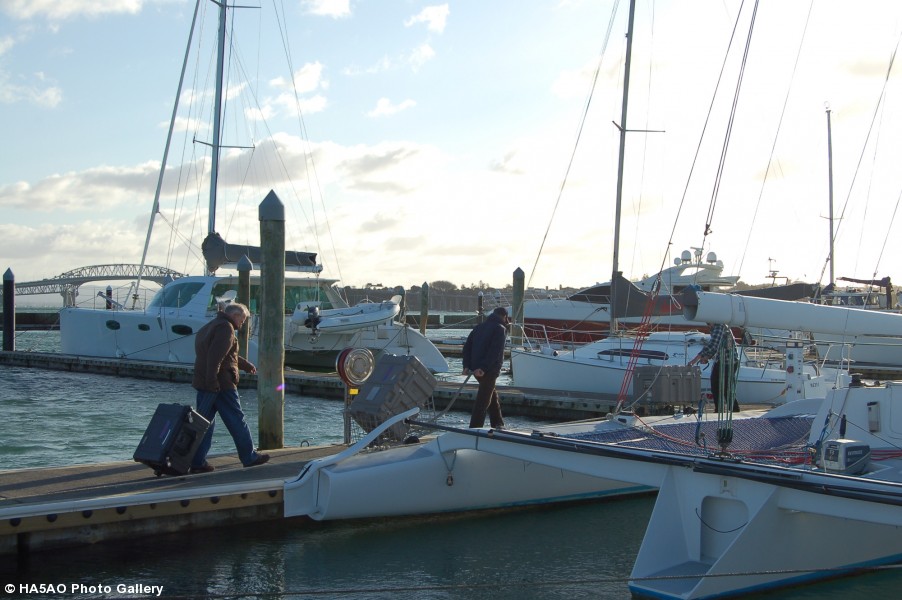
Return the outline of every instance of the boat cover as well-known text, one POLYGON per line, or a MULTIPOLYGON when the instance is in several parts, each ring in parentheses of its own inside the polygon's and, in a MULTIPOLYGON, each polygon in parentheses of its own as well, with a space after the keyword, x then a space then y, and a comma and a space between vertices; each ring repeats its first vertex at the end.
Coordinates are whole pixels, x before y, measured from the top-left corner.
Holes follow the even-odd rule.
MULTIPOLYGON (((228 244, 219 234, 214 232, 208 235, 202 244, 202 250, 209 272, 214 272, 223 265, 237 263, 244 255, 255 265, 260 265, 262 261, 262 250, 257 246, 228 244)), ((316 253, 291 251, 285 251, 285 269, 310 268, 316 267, 316 253)))

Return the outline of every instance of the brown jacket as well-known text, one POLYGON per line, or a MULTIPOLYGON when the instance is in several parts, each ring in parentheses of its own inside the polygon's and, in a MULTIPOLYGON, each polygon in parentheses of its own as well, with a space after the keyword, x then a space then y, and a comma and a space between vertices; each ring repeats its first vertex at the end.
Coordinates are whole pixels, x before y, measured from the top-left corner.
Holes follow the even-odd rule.
POLYGON ((239 367, 246 370, 249 363, 238 355, 238 342, 233 324, 223 312, 219 312, 216 317, 197 332, 195 339, 195 351, 196 355, 192 385, 195 389, 213 392, 229 389, 236 389, 239 381, 239 367))

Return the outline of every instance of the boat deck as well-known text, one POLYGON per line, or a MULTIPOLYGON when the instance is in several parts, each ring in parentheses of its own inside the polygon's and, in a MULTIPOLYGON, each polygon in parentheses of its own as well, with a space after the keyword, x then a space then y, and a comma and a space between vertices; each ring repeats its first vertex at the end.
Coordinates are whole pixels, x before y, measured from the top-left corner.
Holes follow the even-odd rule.
MULTIPOLYGON (((732 421, 732 439, 728 446, 728 453, 746 458, 753 458, 757 461, 781 464, 802 462, 808 455, 806 446, 811 429, 813 415, 771 418, 739 418, 732 421)), ((566 437, 582 440, 640 449, 655 450, 701 456, 705 456, 720 450, 717 431, 724 426, 715 419, 700 421, 688 418, 686 422, 657 425, 653 428, 629 429, 573 434, 566 437)))

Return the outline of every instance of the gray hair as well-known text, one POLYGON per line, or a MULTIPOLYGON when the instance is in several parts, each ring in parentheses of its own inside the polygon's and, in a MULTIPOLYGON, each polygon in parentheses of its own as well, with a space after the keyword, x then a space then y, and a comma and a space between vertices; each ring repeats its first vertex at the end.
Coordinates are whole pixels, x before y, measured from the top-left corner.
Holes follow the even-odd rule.
POLYGON ((243 314, 245 318, 250 317, 250 312, 248 308, 243 304, 235 302, 230 302, 223 310, 223 312, 228 315, 231 315, 239 313, 243 314))

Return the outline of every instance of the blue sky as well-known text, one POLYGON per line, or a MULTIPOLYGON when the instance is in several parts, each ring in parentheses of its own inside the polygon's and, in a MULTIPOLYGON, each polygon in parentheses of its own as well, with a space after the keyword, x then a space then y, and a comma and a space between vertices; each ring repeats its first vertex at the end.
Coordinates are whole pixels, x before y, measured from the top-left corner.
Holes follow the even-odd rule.
MULTIPOLYGON (((238 148, 226 152, 218 230, 232 243, 257 243, 256 206, 269 188, 276 189, 287 208, 290 247, 320 252, 326 275, 350 284, 416 285, 437 279, 504 286, 520 266, 533 286, 587 285, 610 277, 617 148, 627 1, 623 0, 468 0, 443 3, 414 0, 285 0, 276 4, 292 63, 285 61, 275 9, 266 0, 259 9, 240 9, 234 29, 244 71, 265 119, 244 123, 239 109, 226 113, 225 144, 254 146, 255 166, 248 169, 238 148), (554 211, 598 61, 602 64, 586 123, 558 208, 554 211), (291 103, 291 72, 303 114, 303 132, 291 103), (305 167, 304 150, 314 156, 315 178, 305 167)), ((629 127, 664 132, 628 135, 620 266, 628 278, 653 273, 692 245, 715 251, 732 273, 749 282, 762 282, 770 267, 791 278, 819 280, 827 250, 827 166, 825 102, 832 108, 835 211, 844 214, 837 246, 837 276, 896 275, 894 212, 902 189, 897 65, 885 80, 902 28, 902 4, 891 0, 793 2, 761 0, 709 236, 703 235, 739 64, 737 56, 748 29, 752 3, 729 0, 683 1, 638 1, 629 127), (738 31, 698 159, 692 164, 732 29, 738 19, 738 31)), ((49 277, 87 264, 139 263, 195 1, 191 0, 0 0, 0 119, 5 144, 0 152, 0 256, 19 282, 49 277)), ((199 244, 206 224, 203 177, 179 174, 178 166, 202 160, 205 126, 180 127, 171 155, 148 262, 196 274, 202 267, 187 243, 199 244)), ((206 49, 188 83, 197 101, 209 87, 206 49)), ((248 107, 236 91, 229 107, 248 107)), ((205 1, 208 25, 216 6, 205 1)))

